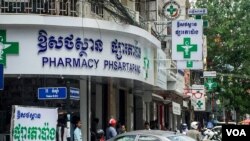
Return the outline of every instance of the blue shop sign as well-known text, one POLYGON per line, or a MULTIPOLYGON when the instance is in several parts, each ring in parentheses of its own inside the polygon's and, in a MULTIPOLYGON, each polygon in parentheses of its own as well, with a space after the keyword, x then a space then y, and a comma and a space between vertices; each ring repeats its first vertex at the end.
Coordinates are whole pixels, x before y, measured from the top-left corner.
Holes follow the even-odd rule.
POLYGON ((80 100, 80 90, 78 88, 74 88, 70 87, 70 99, 76 100, 80 100))
POLYGON ((65 87, 41 87, 43 88, 38 88, 38 99, 41 100, 57 99, 66 99, 67 97, 67 88, 65 87))

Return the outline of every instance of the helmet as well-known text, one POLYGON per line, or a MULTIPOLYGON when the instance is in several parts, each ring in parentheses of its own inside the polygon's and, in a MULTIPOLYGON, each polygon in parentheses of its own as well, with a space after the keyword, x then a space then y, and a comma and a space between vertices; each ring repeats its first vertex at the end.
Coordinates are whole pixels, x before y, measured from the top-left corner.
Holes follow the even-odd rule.
POLYGON ((195 121, 191 123, 191 128, 195 129, 199 129, 198 128, 199 123, 196 121, 195 121))
POLYGON ((116 120, 113 118, 112 117, 109 121, 109 124, 113 126, 117 125, 116 124, 116 120))
POLYGON ((104 137, 104 131, 101 129, 99 129, 95 132, 97 133, 97 137, 98 139, 102 137, 103 135, 104 137))
POLYGON ((187 124, 186 123, 182 123, 181 126, 182 129, 187 129, 187 124))

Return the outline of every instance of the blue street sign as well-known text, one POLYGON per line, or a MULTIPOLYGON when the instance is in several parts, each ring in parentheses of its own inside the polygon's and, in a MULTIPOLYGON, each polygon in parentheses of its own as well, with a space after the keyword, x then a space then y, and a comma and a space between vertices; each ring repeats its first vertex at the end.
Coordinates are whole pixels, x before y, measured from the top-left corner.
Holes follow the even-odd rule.
POLYGON ((80 100, 80 90, 78 88, 74 88, 70 87, 70 99, 76 100, 80 100))
POLYGON ((67 88, 65 87, 44 87, 42 88, 38 88, 38 98, 39 100, 54 99, 66 99, 67 97, 67 88))
POLYGON ((0 64, 0 90, 3 90, 4 88, 4 65, 2 64, 0 64))

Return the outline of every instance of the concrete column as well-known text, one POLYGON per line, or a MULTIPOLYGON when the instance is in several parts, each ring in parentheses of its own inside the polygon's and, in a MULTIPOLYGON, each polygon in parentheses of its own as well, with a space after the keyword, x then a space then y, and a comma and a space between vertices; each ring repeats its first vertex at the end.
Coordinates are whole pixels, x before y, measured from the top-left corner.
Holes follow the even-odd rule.
POLYGON ((116 118, 116 105, 117 107, 116 102, 116 97, 115 92, 116 92, 113 86, 114 84, 113 80, 114 82, 114 80, 110 78, 109 80, 108 89, 108 112, 109 118, 111 117, 116 118))
POLYGON ((179 129, 181 122, 181 116, 179 115, 175 116, 177 117, 177 120, 176 129, 180 130, 179 129))
POLYGON ((126 116, 127 122, 126 120, 127 126, 126 124, 127 128, 127 131, 132 131, 134 128, 134 112, 133 108, 134 110, 133 94, 131 94, 127 93, 126 101, 127 105, 126 110, 126 116))
POLYGON ((87 123, 90 123, 90 117, 89 119, 90 114, 90 110, 87 108, 89 107, 88 104, 88 98, 89 100, 88 93, 88 86, 87 79, 82 79, 84 80, 80 80, 80 119, 82 123, 82 140, 88 140, 88 139, 90 140, 89 136, 91 135, 89 133, 90 129, 90 125, 87 123))
POLYGON ((91 8, 90 10, 91 6, 90 3, 85 0, 77 0, 76 5, 77 16, 80 17, 86 17, 91 14, 88 13, 91 13, 91 8))
POLYGON ((136 108, 134 108, 135 112, 134 110, 135 116, 135 128, 136 130, 143 129, 144 127, 144 122, 142 116, 143 118, 143 102, 142 97, 138 96, 135 96, 135 103, 134 107, 136 108))
POLYGON ((143 101, 142 104, 142 121, 146 121, 147 117, 147 111, 148 113, 147 109, 147 105, 146 102, 143 101))
POLYGON ((173 108, 169 106, 169 128, 173 130, 174 128, 174 121, 173 123, 174 119, 174 115, 172 109, 173 108))
POLYGON ((99 123, 97 128, 99 129, 103 127, 102 122, 103 124, 103 116, 102 111, 103 113, 103 109, 102 106, 103 108, 103 103, 102 98, 103 100, 102 85, 100 84, 96 84, 96 111, 95 109, 96 113, 96 117, 99 118, 99 123))
POLYGON ((150 102, 145 102, 146 104, 146 117, 145 121, 150 121, 150 112, 151 114, 150 109, 150 102))

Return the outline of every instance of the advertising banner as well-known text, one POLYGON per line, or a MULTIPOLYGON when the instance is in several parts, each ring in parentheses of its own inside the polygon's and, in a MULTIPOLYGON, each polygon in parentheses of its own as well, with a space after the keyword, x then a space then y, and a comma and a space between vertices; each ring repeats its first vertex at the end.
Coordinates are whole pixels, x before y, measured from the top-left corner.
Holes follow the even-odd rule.
POLYGON ((11 140, 14 141, 56 141, 56 128, 58 117, 58 109, 56 108, 49 108, 31 107, 27 107, 15 105, 12 108, 11 132, 11 140))

